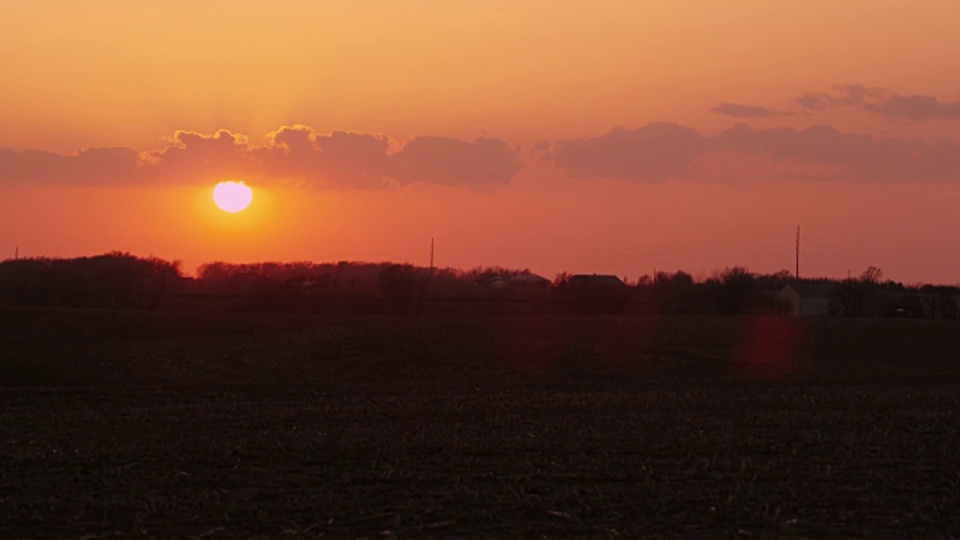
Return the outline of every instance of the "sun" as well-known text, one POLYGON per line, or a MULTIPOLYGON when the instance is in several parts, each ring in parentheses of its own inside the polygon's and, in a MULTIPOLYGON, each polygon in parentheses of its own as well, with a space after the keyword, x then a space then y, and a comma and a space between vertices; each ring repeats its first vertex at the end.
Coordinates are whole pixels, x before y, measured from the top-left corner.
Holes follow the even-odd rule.
POLYGON ((248 207, 252 200, 253 194, 252 189, 242 181, 224 181, 217 184, 213 191, 213 197, 216 204, 220 209, 226 212, 233 213, 241 212, 248 207))

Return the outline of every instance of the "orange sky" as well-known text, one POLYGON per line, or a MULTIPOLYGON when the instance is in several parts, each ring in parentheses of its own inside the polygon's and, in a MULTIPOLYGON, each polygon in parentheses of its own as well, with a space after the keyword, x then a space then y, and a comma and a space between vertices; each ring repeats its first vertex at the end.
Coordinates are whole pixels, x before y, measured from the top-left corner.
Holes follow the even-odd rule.
POLYGON ((793 267, 795 227, 802 225, 801 274, 839 276, 877 264, 895 281, 960 283, 960 81, 957 76, 959 3, 951 1, 752 1, 458 2, 170 1, 147 7, 119 1, 7 0, 0 10, 0 256, 76 256, 116 250, 183 260, 188 270, 209 260, 393 260, 427 264, 431 237, 437 237, 437 263, 464 268, 481 264, 526 267, 550 277, 561 271, 613 273, 633 279, 648 272, 681 268, 700 276, 735 263, 763 272, 793 267), (252 208, 234 216, 218 211, 209 196, 215 182, 240 177, 256 189, 252 208))

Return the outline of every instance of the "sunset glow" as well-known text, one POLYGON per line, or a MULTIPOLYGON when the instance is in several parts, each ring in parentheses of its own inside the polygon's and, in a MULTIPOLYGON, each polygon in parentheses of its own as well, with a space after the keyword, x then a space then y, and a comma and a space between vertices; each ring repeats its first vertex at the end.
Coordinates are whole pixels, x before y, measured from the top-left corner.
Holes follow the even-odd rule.
POLYGON ((960 0, 5 0, 0 0, 0 460, 0 534, 26 538, 179 537, 431 538, 518 537, 856 537, 935 538, 960 531, 959 476, 957 402, 960 387, 960 0))
POLYGON ((806 276, 844 276, 875 264, 897 281, 960 283, 960 82, 953 68, 960 53, 954 21, 960 20, 960 3, 931 1, 924 9, 894 0, 829 2, 742 0, 731 2, 497 2, 468 5, 430 1, 341 3, 170 2, 160 9, 117 1, 15 0, 0 10, 0 116, 0 259, 15 255, 61 257, 116 250, 183 260, 187 273, 210 259, 429 262, 429 239, 436 238, 436 264, 461 268, 495 265, 529 269, 550 279, 562 271, 610 273, 635 280, 656 270, 685 270, 698 277, 735 264, 763 273, 795 268, 795 227, 803 226, 799 270, 806 276), (227 179, 242 179, 258 191, 248 210, 240 199, 209 205, 209 187, 227 179), (130 208, 153 208, 155 197, 203 191, 209 214, 191 209, 192 199, 181 197, 148 222, 130 208), (257 235, 229 233, 257 222, 257 235))

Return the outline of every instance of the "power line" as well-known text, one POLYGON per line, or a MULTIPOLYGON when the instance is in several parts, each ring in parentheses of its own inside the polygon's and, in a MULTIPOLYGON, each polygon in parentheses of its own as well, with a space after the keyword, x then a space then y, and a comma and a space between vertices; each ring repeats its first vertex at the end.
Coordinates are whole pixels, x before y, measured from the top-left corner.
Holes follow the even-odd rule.
POLYGON ((705 251, 749 251, 759 249, 782 247, 782 241, 754 242, 746 242, 742 241, 689 244, 665 244, 653 246, 626 246, 618 245, 602 247, 569 247, 563 246, 551 247, 451 247, 445 251, 454 253, 509 253, 513 252, 532 253, 579 253, 587 256, 595 254, 608 252, 617 253, 627 252, 638 253, 697 253, 705 251))
MULTIPOLYGON (((931 252, 932 246, 930 249, 903 247, 855 247, 829 244, 809 243, 808 245, 821 249, 864 252, 885 253, 893 252, 902 253, 913 253, 923 255, 931 252)), ((951 251, 946 247, 939 247, 932 252, 941 253, 951 251)))
POLYGON ((832 243, 863 244, 871 244, 883 246, 899 246, 936 247, 960 247, 960 242, 923 242, 908 240, 873 240, 846 238, 833 236, 825 237, 818 237, 814 234, 813 241, 824 241, 832 243))
POLYGON ((851 258, 866 258, 886 260, 903 260, 951 263, 949 262, 960 262, 960 255, 948 255, 944 256, 889 253, 877 254, 859 254, 847 252, 835 252, 811 250, 806 253, 817 255, 819 257, 825 257, 837 260, 848 260, 851 258))

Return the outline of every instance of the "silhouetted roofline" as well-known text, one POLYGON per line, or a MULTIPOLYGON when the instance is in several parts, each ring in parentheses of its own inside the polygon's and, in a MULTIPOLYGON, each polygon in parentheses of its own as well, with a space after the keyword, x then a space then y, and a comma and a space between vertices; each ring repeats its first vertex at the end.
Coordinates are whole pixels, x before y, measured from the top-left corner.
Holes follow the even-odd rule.
POLYGON ((788 287, 801 297, 806 298, 811 298, 828 299, 832 297, 836 291, 838 284, 820 284, 798 283, 792 283, 784 286, 781 291, 786 290, 788 287))
POLYGON ((592 285, 597 286, 613 286, 622 287, 626 284, 617 276, 613 275, 591 274, 577 274, 570 277, 570 283, 573 284, 592 285))

